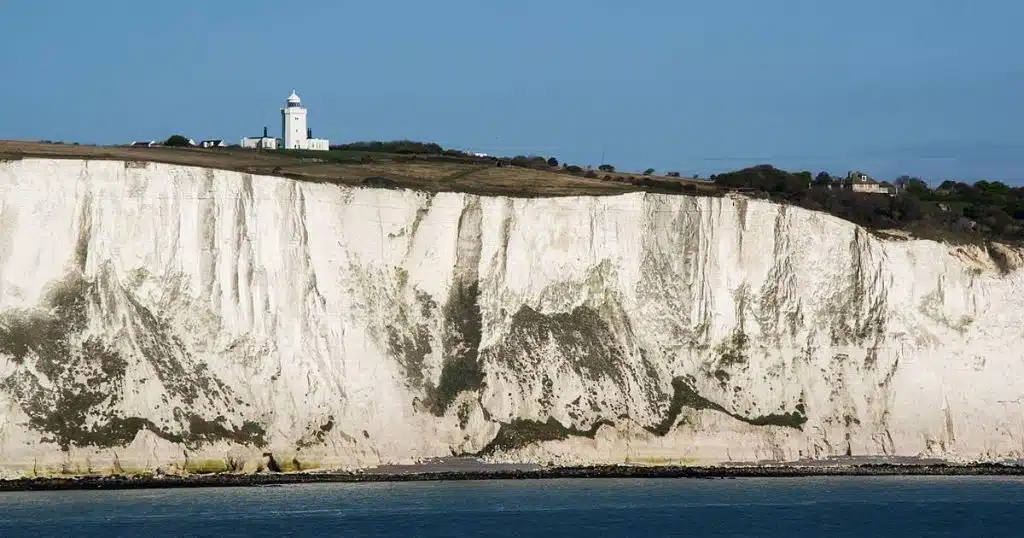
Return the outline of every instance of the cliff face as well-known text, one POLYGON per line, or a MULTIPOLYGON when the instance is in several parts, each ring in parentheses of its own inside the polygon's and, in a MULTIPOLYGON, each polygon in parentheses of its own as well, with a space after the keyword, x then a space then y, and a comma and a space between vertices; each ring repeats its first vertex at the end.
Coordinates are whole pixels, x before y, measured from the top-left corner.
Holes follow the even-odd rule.
POLYGON ((958 458, 1024 458, 1024 303, 1022 271, 1000 272, 986 253, 923 241, 884 241, 828 215, 746 200, 634 194, 612 197, 514 199, 351 188, 152 163, 28 160, 0 163, 0 470, 5 474, 163 469, 336 468, 476 453, 503 461, 698 463, 878 455, 958 458))

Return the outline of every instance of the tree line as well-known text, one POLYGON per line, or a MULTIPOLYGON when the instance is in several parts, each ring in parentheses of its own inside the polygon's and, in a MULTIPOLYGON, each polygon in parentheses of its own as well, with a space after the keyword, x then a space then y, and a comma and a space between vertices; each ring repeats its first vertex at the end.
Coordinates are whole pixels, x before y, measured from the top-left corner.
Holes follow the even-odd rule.
POLYGON ((1009 186, 1001 182, 979 181, 973 183, 946 181, 934 188, 920 178, 904 175, 891 182, 879 182, 897 188, 896 196, 858 193, 846 188, 846 180, 833 177, 826 172, 813 176, 809 171, 789 172, 768 165, 761 165, 712 176, 713 183, 729 189, 746 189, 757 195, 780 201, 784 201, 812 210, 823 211, 867 227, 877 229, 908 229, 920 237, 968 241, 994 238, 1017 243, 1024 241, 1024 188, 1009 186))

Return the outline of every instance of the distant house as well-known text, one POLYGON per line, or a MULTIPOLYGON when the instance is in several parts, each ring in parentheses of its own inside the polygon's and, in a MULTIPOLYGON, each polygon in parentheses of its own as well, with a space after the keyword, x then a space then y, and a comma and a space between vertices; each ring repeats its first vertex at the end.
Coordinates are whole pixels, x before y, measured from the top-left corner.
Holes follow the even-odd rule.
POLYGON ((152 147, 158 145, 156 141, 134 141, 129 145, 132 147, 152 147))
POLYGON ((244 148, 268 150, 276 150, 281 144, 281 140, 269 136, 267 127, 264 128, 262 136, 254 137, 245 137, 241 139, 240 146, 244 148))
POLYGON ((896 187, 879 183, 866 174, 858 171, 851 171, 843 183, 843 187, 856 193, 875 194, 886 194, 894 197, 897 192, 896 187))
POLYGON ((214 148, 227 147, 223 140, 215 139, 217 140, 204 140, 200 142, 199 146, 203 148, 214 148))

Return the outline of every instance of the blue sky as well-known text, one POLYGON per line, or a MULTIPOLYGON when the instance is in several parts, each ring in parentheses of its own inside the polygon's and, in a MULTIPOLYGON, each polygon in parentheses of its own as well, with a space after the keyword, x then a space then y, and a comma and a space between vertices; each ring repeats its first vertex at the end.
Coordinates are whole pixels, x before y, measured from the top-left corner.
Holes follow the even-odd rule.
POLYGON ((341 141, 409 138, 499 154, 539 154, 581 164, 607 162, 631 169, 653 168, 705 174, 766 162, 786 168, 842 173, 855 168, 886 178, 909 172, 937 181, 950 178, 1024 181, 1024 31, 1024 2, 1017 0, 701 0, 576 0, 339 2, 334 0, 276 1, 30 1, 0 3, 0 96, 8 103, 0 117, 0 138, 74 140, 91 143, 119 143, 136 139, 162 139, 172 133, 232 140, 280 128, 279 109, 289 92, 296 89, 308 107, 313 134, 341 141))

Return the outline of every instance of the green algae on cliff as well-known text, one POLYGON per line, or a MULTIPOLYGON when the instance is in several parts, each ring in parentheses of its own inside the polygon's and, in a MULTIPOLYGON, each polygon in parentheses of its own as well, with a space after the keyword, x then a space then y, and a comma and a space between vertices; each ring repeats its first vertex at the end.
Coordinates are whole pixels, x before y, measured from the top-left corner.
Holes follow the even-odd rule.
POLYGON ((739 421, 755 426, 777 426, 797 429, 801 429, 807 420, 803 403, 796 404, 795 411, 779 414, 772 414, 754 417, 746 417, 729 411, 720 405, 698 394, 690 383, 682 377, 677 377, 672 380, 673 393, 667 416, 658 424, 645 429, 660 437, 667 435, 674 427, 684 408, 696 410, 711 410, 725 414, 739 421))
POLYGON ((566 358, 574 372, 590 380, 609 378, 617 382, 622 382, 622 374, 619 369, 625 363, 626 353, 609 326, 594 309, 586 306, 577 307, 567 313, 543 314, 524 304, 513 316, 507 337, 493 353, 496 359, 516 369, 538 366, 542 356, 541 352, 553 344, 560 354, 566 358))
POLYGON ((326 444, 327 437, 335 427, 335 420, 333 415, 327 417, 326 421, 303 436, 296 444, 298 449, 309 448, 315 446, 326 444))
POLYGON ((388 349, 391 355, 402 367, 408 383, 411 387, 421 387, 424 383, 424 365, 427 356, 433 352, 429 327, 427 323, 433 318, 436 305, 428 294, 416 290, 416 299, 423 320, 416 321, 404 302, 399 301, 395 322, 388 324, 385 328, 388 349))
POLYGON ((460 393, 476 391, 483 387, 485 374, 479 356, 479 348, 482 335, 482 320, 479 302, 479 286, 477 282, 455 285, 443 309, 443 317, 445 324, 443 336, 443 346, 445 353, 440 378, 436 387, 428 385, 426 403, 431 412, 437 416, 443 416, 460 393))
POLYGON ((442 308, 441 342, 443 354, 441 371, 436 386, 429 381, 424 388, 426 393, 425 404, 432 414, 439 417, 444 415, 462 392, 475 392, 484 387, 485 374, 480 355, 480 347, 483 330, 483 319, 480 304, 480 288, 479 267, 482 244, 480 240, 482 224, 482 212, 479 199, 466 200, 459 218, 455 266, 455 272, 447 300, 442 308))
POLYGON ((541 442, 566 440, 570 437, 585 437, 593 440, 601 426, 613 426, 613 421, 603 419, 596 421, 589 430, 580 430, 574 427, 565 427, 553 417, 549 417, 546 422, 522 419, 515 419, 508 423, 502 423, 494 439, 481 450, 477 455, 489 455, 502 450, 510 450, 541 442))
POLYGON ((223 439, 259 446, 265 442, 263 428, 254 422, 246 421, 239 427, 227 425, 224 416, 210 421, 193 412, 175 412, 181 430, 177 433, 148 419, 124 415, 119 409, 124 397, 126 371, 133 360, 144 359, 153 367, 168 394, 190 405, 200 397, 228 397, 223 383, 207 374, 203 364, 193 364, 181 344, 169 336, 169 328, 129 296, 125 301, 131 306, 129 318, 142 326, 139 346, 142 356, 134 357, 112 346, 98 336, 86 334, 90 310, 104 299, 111 300, 110 290, 103 290, 76 271, 49 285, 37 308, 8 310, 0 314, 0 354, 9 356, 17 366, 14 372, 0 382, 0 387, 15 400, 27 417, 27 426, 41 434, 43 442, 57 444, 64 452, 75 446, 108 448, 128 445, 143 429, 169 441, 194 446, 223 439))

